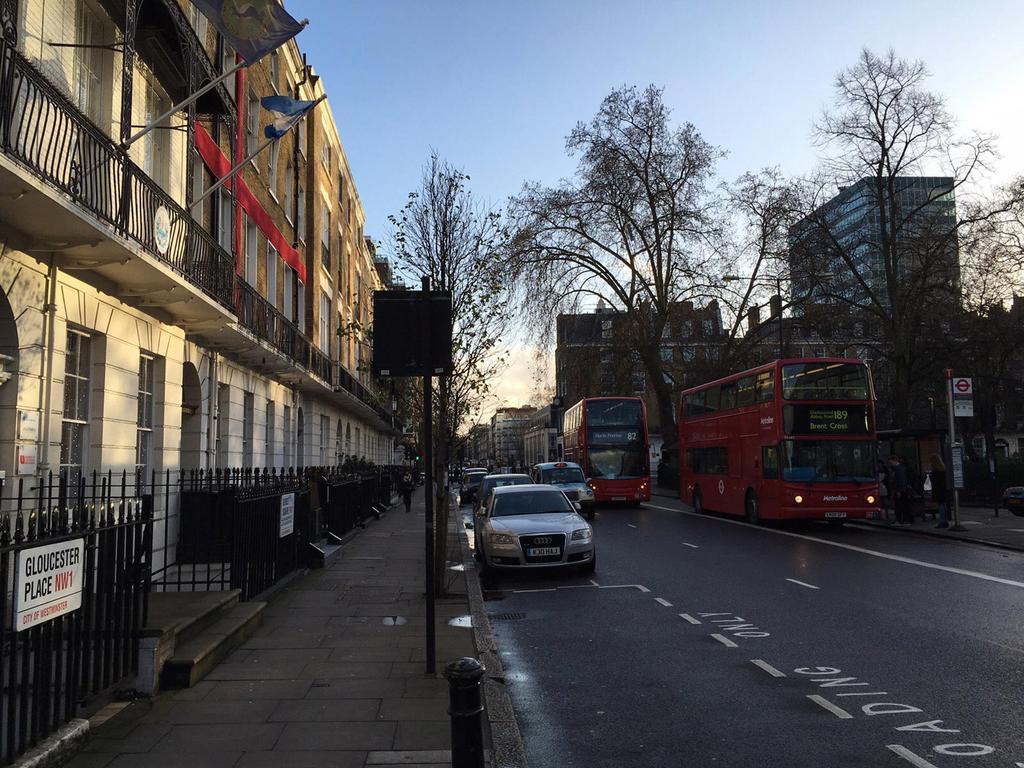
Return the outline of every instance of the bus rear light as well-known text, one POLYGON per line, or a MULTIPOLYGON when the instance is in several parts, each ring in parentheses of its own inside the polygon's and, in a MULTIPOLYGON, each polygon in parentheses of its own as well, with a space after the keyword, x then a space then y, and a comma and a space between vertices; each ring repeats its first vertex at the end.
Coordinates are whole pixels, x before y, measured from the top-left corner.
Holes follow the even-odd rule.
POLYGON ((800 495, 796 495, 794 498, 795 503, 800 504, 803 502, 803 497, 800 495))
POLYGON ((875 502, 875 497, 872 495, 868 495, 866 499, 867 503, 870 504, 874 504, 875 502))

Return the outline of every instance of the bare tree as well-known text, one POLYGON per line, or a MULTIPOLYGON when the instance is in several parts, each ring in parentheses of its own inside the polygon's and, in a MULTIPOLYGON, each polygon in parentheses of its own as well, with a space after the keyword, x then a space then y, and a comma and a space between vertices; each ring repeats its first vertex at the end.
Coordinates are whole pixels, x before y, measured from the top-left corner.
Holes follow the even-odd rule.
POLYGON ((610 92, 591 121, 577 124, 566 139, 566 151, 579 160, 574 177, 550 188, 528 183, 510 205, 516 230, 514 244, 526 318, 549 333, 556 315, 601 300, 626 316, 632 346, 656 395, 663 438, 667 446, 676 443, 671 383, 666 379, 660 348, 673 306, 706 288, 706 267, 712 257, 705 247, 715 228, 714 201, 707 186, 720 152, 708 143, 692 124, 673 125, 660 89, 652 86, 642 90, 629 86, 610 92))
POLYGON ((398 270, 410 278, 429 277, 432 289, 451 292, 453 308, 453 369, 451 375, 441 379, 434 402, 433 469, 438 482, 435 487, 435 508, 438 513, 436 558, 437 585, 444 585, 447 526, 447 467, 467 434, 459 428, 478 420, 490 389, 505 361, 497 346, 509 325, 508 296, 501 267, 508 237, 500 215, 481 203, 468 188, 469 176, 433 153, 423 172, 420 189, 410 194, 403 211, 389 218, 393 226, 392 247, 398 270))
POLYGON ((885 370, 888 416, 893 424, 906 425, 912 414, 916 388, 937 375, 926 341, 948 331, 947 315, 959 306, 962 286, 958 243, 960 233, 1013 207, 1013 200, 1005 196, 985 201, 977 197, 976 186, 995 154, 993 138, 981 134, 959 137, 942 97, 925 88, 929 72, 923 63, 899 59, 892 50, 881 56, 865 49, 855 65, 836 76, 835 102, 814 128, 821 146, 833 152, 819 176, 805 185, 804 218, 793 230, 793 264, 800 284, 812 286, 815 300, 845 305, 878 330, 881 369, 885 370), (850 227, 851 215, 862 216, 860 225, 850 227), (838 185, 841 195, 832 202, 838 185))

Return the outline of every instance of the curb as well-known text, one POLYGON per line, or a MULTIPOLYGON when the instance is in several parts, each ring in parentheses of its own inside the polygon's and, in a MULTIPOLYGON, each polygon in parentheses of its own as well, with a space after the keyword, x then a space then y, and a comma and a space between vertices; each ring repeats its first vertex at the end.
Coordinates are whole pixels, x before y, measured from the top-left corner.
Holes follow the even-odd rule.
POLYGON ((906 533, 932 537, 938 539, 960 541, 1007 551, 1024 552, 1024 545, 1007 544, 973 537, 904 527, 894 527, 871 522, 856 520, 848 520, 847 524, 854 524, 861 527, 878 529, 900 533, 906 533))
POLYGON ((521 734, 504 680, 504 670, 497 652, 497 648, 489 618, 486 612, 475 561, 470 551, 467 530, 461 519, 461 509, 452 504, 461 549, 473 627, 474 641, 478 656, 485 669, 484 692, 485 706, 492 744, 492 768, 527 768, 527 760, 521 734))
POLYGON ((76 718, 69 721, 56 732, 43 740, 35 747, 21 756, 14 764, 12 768, 54 768, 64 763, 80 750, 89 736, 90 724, 88 720, 76 718))

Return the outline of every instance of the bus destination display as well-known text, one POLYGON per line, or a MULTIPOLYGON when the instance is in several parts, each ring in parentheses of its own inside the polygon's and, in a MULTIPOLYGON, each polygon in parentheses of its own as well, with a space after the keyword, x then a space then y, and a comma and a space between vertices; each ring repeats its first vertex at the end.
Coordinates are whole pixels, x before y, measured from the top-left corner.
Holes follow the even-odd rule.
POLYGON ((819 406, 814 405, 786 405, 783 410, 784 431, 790 435, 834 435, 865 434, 869 432, 868 414, 865 405, 819 406))

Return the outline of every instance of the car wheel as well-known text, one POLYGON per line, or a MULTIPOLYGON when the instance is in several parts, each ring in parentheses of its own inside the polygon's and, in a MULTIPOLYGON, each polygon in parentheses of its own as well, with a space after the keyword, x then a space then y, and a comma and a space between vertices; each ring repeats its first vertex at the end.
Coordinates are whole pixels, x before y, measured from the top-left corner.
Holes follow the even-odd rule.
POLYGON ((748 490, 745 501, 745 512, 747 521, 754 525, 759 524, 759 509, 756 495, 753 490, 748 490))
POLYGON ((692 504, 694 512, 700 514, 704 511, 701 492, 699 488, 696 488, 693 493, 692 504))

